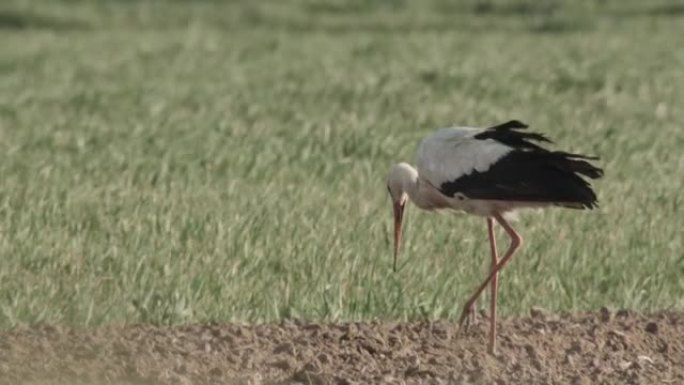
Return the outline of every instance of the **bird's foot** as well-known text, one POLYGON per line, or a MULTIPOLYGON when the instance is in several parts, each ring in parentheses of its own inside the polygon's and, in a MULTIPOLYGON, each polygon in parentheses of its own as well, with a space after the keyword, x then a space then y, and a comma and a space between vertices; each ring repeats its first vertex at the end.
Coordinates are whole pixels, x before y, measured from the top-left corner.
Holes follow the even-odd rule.
POLYGON ((466 303, 462 312, 459 322, 459 327, 458 334, 460 334, 468 331, 470 325, 476 323, 477 319, 476 314, 473 303, 466 303))

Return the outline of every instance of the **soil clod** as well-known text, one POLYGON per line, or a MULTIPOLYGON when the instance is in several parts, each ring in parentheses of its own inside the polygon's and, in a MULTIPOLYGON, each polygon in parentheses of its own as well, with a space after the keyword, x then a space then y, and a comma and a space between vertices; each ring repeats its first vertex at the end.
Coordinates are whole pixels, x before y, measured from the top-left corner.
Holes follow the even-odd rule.
POLYGON ((658 330, 658 324, 655 322, 650 322, 646 324, 645 330, 648 332, 653 334, 657 334, 658 330))

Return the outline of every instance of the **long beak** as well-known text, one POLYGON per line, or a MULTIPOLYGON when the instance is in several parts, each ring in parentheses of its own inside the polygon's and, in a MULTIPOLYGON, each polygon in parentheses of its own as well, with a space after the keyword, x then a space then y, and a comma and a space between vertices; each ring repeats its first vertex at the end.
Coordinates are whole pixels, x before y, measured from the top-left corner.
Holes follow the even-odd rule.
POLYGON ((393 269, 395 273, 397 270, 397 261, 399 252, 401 236, 401 229, 404 210, 405 206, 405 202, 401 203, 399 202, 393 202, 394 220, 394 258, 393 269))

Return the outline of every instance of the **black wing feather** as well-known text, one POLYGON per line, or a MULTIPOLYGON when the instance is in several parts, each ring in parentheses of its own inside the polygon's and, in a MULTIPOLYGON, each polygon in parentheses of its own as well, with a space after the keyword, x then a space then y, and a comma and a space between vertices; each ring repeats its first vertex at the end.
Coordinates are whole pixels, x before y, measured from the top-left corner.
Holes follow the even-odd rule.
POLYGON ((588 182, 581 178, 578 174, 594 178, 600 177, 604 171, 584 161, 574 159, 566 153, 561 152, 517 151, 511 152, 492 165, 487 171, 481 172, 474 171, 453 181, 443 183, 440 187, 441 193, 452 197, 459 193, 470 199, 557 203, 576 204, 585 208, 592 208, 597 206, 597 197, 588 182))
POLYGON ((603 170, 586 161, 587 160, 598 160, 598 157, 586 156, 578 154, 557 151, 555 152, 551 152, 549 158, 549 164, 559 170, 564 171, 568 171, 579 174, 592 179, 600 178, 603 174, 603 170))
POLYGON ((488 129, 493 130, 505 130, 520 129, 524 129, 528 128, 528 125, 524 123, 517 120, 510 120, 510 121, 494 126, 488 128, 488 129))
POLYGON ((553 143, 547 137, 539 133, 519 132, 529 126, 516 119, 488 128, 473 137, 479 140, 494 140, 511 147, 512 151, 497 161, 485 172, 474 171, 455 180, 443 183, 440 188, 443 194, 453 197, 457 194, 462 194, 471 199, 558 203, 568 204, 586 208, 597 207, 597 198, 589 183, 580 176, 596 179, 603 175, 603 170, 587 162, 599 158, 560 151, 550 151, 533 142, 553 143))
POLYGON ((479 140, 492 139, 516 149, 542 150, 544 149, 532 141, 541 142, 552 143, 551 140, 542 134, 538 133, 529 133, 517 131, 521 129, 525 129, 529 126, 516 120, 511 120, 511 121, 488 128, 484 131, 474 136, 474 138, 479 140))

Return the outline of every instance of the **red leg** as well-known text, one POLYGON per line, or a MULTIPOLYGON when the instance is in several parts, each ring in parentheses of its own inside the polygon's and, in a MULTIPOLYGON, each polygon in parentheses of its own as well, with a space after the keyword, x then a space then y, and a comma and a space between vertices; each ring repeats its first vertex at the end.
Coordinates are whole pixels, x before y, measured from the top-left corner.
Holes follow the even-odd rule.
POLYGON ((490 326, 488 350, 492 353, 496 351, 496 338, 495 340, 496 333, 497 317, 496 312, 498 277, 498 273, 495 269, 498 261, 497 249, 494 228, 494 222, 493 218, 489 217, 487 219, 488 234, 490 242, 491 260, 491 267, 490 274, 494 274, 490 285, 491 289, 490 302, 490 326))
MULTIPOLYGON (((505 230, 509 235, 511 239, 511 243, 503 258, 492 268, 490 274, 482 283, 466 303, 465 305, 459 322, 462 325, 469 313, 473 311, 473 304, 482 293, 487 286, 497 275, 501 269, 512 257, 517 250, 522 244, 523 241, 521 237, 508 223, 500 214, 496 213, 493 216, 496 220, 505 230)), ((490 353, 493 353, 492 346, 492 340, 495 342, 496 335, 490 335, 490 353)))
MULTIPOLYGON (((491 285, 490 321, 490 335, 496 335, 496 301, 497 295, 498 275, 496 275, 492 278, 491 285)), ((488 235, 492 260, 490 269, 490 273, 493 271, 498 261, 497 249, 494 228, 494 221, 492 217, 487 217, 486 221, 488 230, 488 235)), ((472 321, 475 321, 477 310, 476 300, 474 301, 472 307, 474 311, 471 312, 472 316, 472 321)), ((492 343, 490 340, 490 347, 492 343)))

